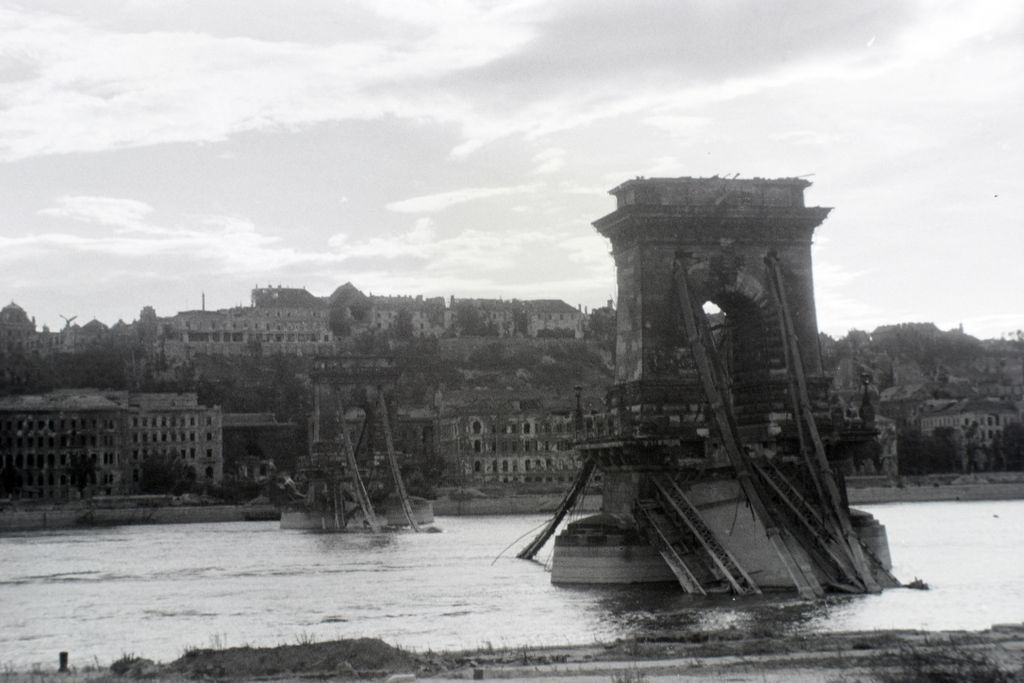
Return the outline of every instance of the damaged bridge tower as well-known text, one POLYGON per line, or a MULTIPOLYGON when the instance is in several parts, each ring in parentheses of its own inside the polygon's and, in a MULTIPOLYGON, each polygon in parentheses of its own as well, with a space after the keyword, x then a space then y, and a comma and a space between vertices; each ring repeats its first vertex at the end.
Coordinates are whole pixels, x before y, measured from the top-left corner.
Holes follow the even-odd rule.
MULTIPOLYGON (((595 428, 584 433, 577 445, 584 466, 559 511, 562 517, 591 477, 599 477, 603 498, 601 514, 573 523, 555 539, 553 583, 619 583, 674 580, 687 592, 759 593, 766 590, 793 590, 809 598, 829 591, 874 592, 897 583, 890 573, 885 530, 868 515, 849 510, 840 471, 843 460, 874 435, 871 425, 845 423, 830 412, 829 379, 823 372, 818 340, 811 258, 812 235, 831 209, 805 206, 803 192, 811 184, 803 179, 637 178, 612 189, 617 209, 593 224, 610 241, 617 271, 618 299, 615 384, 608 393, 605 415, 590 416, 595 428)), ((547 537, 543 534, 519 555, 528 558, 547 537)))

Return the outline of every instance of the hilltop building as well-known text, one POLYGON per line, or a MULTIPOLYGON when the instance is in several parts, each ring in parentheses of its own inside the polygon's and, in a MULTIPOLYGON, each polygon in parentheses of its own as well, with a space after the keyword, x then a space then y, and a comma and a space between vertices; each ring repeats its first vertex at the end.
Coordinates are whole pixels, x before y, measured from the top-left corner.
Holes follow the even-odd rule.
POLYGON ((72 316, 61 331, 35 330, 35 322, 14 302, 0 310, 0 356, 32 352, 43 356, 58 353, 78 353, 105 345, 126 346, 139 343, 171 361, 185 361, 195 355, 236 356, 284 355, 309 356, 337 353, 340 341, 366 333, 385 333, 407 338, 439 338, 443 336, 553 337, 584 338, 588 316, 583 310, 556 299, 514 300, 442 297, 366 295, 348 281, 326 297, 319 297, 302 288, 276 286, 256 287, 251 292, 251 305, 215 310, 185 310, 161 319, 150 305, 142 309, 139 320, 128 324, 120 320, 111 327, 94 319, 80 326, 72 316))
POLYGON ((523 305, 525 311, 526 325, 525 335, 530 337, 561 336, 572 338, 583 338, 585 319, 584 312, 578 308, 574 308, 560 299, 524 300, 523 305))
POLYGON ((404 336, 427 337, 441 337, 450 326, 450 312, 446 309, 443 297, 425 298, 421 296, 372 296, 368 297, 370 307, 369 328, 375 331, 386 332, 394 332, 404 336))
POLYGON ((506 301, 501 299, 471 298, 458 299, 450 296, 451 324, 453 333, 460 336, 491 336, 510 337, 516 333, 516 318, 520 308, 515 301, 506 301))
POLYGON ((165 320, 165 352, 171 358, 184 358, 196 353, 211 355, 269 355, 279 353, 289 355, 313 355, 333 348, 334 337, 329 324, 329 305, 303 288, 284 288, 279 286, 252 289, 252 306, 210 311, 203 310, 183 311, 165 320))
POLYGON ((7 354, 23 353, 33 350, 36 335, 35 320, 30 318, 20 306, 13 302, 0 309, 0 353, 7 354))

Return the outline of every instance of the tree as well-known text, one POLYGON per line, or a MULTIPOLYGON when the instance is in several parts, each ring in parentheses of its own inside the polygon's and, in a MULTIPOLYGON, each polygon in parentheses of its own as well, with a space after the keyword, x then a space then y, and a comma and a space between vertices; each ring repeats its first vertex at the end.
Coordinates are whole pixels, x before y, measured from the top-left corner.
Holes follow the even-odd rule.
POLYGON ((617 329, 616 312, 609 307, 595 308, 591 313, 585 337, 595 341, 605 350, 614 352, 615 348, 617 329))
POLYGON ((489 325, 478 309, 469 302, 464 301, 456 303, 455 312, 455 324, 458 329, 460 334, 466 336, 496 336, 497 332, 493 325, 489 325))
POLYGON ((409 340, 413 339, 414 335, 413 317, 412 313, 409 309, 403 308, 398 311, 394 329, 394 335, 397 339, 404 340, 409 340))
POLYGON ((71 484, 78 489, 80 497, 85 497, 85 492, 88 486, 96 483, 96 465, 95 456, 90 457, 85 453, 76 453, 71 455, 69 472, 71 484))
POLYGON ((965 458, 963 462, 963 470, 971 472, 985 469, 985 455, 982 440, 981 433, 978 422, 974 420, 963 433, 964 439, 965 458))
POLYGON ((7 466, 0 469, 0 495, 11 496, 19 487, 19 479, 18 474, 12 466, 7 466))
POLYGON ((960 459, 957 445, 959 433, 950 428, 938 428, 932 435, 924 436, 917 428, 903 428, 898 436, 899 471, 901 475, 913 475, 956 472, 960 469, 960 459))
POLYGON ((1018 423, 1011 423, 1004 428, 1001 443, 1004 459, 1007 469, 1019 471, 1024 469, 1024 424, 1018 423))
POLYGON ((171 494, 179 480, 179 469, 176 464, 176 458, 156 456, 150 456, 142 463, 139 485, 140 492, 147 494, 171 494))
POLYGON ((332 333, 337 337, 348 337, 352 332, 351 320, 347 308, 332 306, 329 311, 328 321, 328 325, 332 333))

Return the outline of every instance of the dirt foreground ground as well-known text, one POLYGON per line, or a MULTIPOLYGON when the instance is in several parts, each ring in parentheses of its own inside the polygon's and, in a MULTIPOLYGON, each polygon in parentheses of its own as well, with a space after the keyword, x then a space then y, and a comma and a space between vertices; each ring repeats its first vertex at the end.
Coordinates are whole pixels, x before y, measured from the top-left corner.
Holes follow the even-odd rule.
POLYGON ((194 649, 177 660, 162 664, 139 658, 118 660, 108 670, 0 672, 0 683, 27 681, 99 682, 133 680, 170 681, 210 680, 221 681, 456 681, 475 680, 639 683, 643 681, 825 681, 851 683, 858 681, 982 681, 989 682, 1024 681, 1024 624, 999 625, 982 632, 869 631, 780 638, 754 637, 735 631, 666 633, 645 639, 572 647, 434 653, 405 651, 377 639, 356 639, 261 648, 194 649))

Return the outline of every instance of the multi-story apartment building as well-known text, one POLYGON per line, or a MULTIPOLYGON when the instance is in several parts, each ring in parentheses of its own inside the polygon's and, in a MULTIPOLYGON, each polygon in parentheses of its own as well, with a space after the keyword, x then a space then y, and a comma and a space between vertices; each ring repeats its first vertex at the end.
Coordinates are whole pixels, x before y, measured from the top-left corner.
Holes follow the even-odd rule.
POLYGON ((446 408, 438 419, 437 426, 440 450, 447 462, 448 474, 452 484, 560 482, 570 481, 575 474, 577 466, 573 444, 576 438, 574 414, 571 410, 549 410, 536 403, 527 401, 482 401, 469 405, 446 408))
POLYGON ((172 357, 184 357, 191 353, 200 353, 212 355, 240 355, 263 354, 314 355, 321 351, 333 349, 334 335, 330 328, 330 307, 326 301, 311 294, 303 288, 264 287, 252 290, 252 306, 211 311, 199 310, 181 312, 165 320, 165 327, 171 338, 164 341, 165 352, 172 357))
POLYGON ((416 337, 441 337, 450 325, 450 311, 446 308, 444 297, 426 298, 419 296, 376 296, 372 295, 368 297, 370 303, 369 329, 376 331, 400 331, 401 320, 405 315, 405 322, 409 326, 407 332, 416 337))
POLYGON ((184 478, 219 483, 223 474, 220 408, 199 406, 195 394, 131 394, 127 392, 86 390, 61 390, 42 395, 16 396, 0 398, 0 481, 6 493, 24 498, 76 499, 85 488, 102 495, 137 493, 143 464, 149 458, 164 457, 181 467, 184 478))
POLYGON ((993 441, 1009 424, 1021 422, 1020 411, 1011 403, 994 399, 965 399, 948 404, 933 411, 920 415, 920 429, 923 434, 930 435, 940 428, 948 428, 956 430, 965 436, 973 434, 983 446, 991 446, 993 441))
POLYGON ((13 396, 0 399, 0 465, 2 469, 2 484, 7 494, 27 498, 49 498, 64 499, 76 497, 79 489, 90 485, 105 493, 119 492, 122 481, 120 468, 124 423, 124 408, 119 402, 120 394, 71 391, 60 391, 38 396, 13 396))
POLYGON ((126 423, 126 445, 123 466, 126 482, 130 482, 126 488, 131 488, 140 482, 142 463, 151 458, 159 458, 178 463, 188 480, 218 483, 223 479, 223 458, 222 413, 219 406, 209 408, 198 404, 196 393, 141 393, 128 395, 121 399, 126 423))
POLYGON ((548 335, 561 335, 574 338, 583 338, 585 317, 582 311, 559 299, 547 299, 545 300, 530 300, 522 302, 525 312, 526 327, 525 334, 530 337, 536 337, 548 335))

